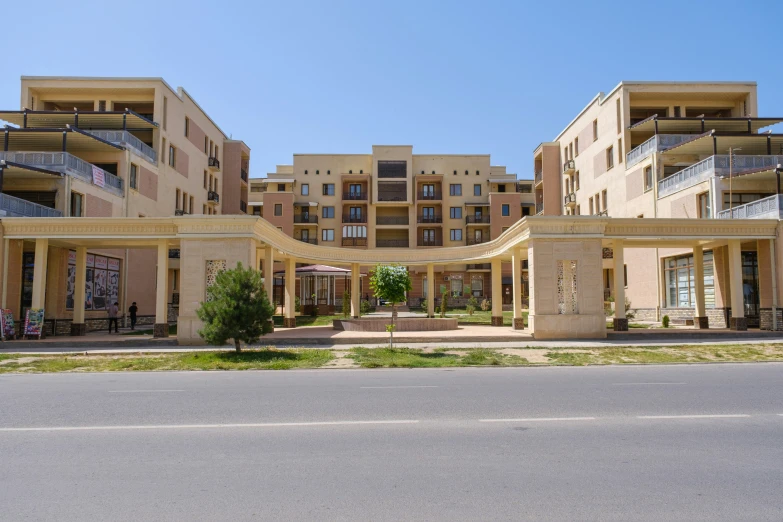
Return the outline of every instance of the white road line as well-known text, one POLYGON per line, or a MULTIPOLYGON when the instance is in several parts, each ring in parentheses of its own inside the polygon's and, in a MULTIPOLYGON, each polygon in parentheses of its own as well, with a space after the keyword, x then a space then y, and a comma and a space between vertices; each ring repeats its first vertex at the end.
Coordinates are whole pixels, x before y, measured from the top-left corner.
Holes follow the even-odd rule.
POLYGON ((697 419, 720 418, 746 418, 751 416, 747 414, 704 414, 702 415, 669 415, 647 416, 637 416, 638 419, 648 419, 652 420, 657 419, 697 419))
POLYGON ((178 389, 162 389, 156 390, 109 390, 108 393, 166 393, 183 392, 186 390, 178 389))
POLYGON ((107 426, 77 426, 0 428, 0 432, 24 432, 47 431, 90 431, 113 430, 167 430, 190 429, 217 429, 295 427, 324 426, 384 425, 391 424, 417 424, 419 420, 377 420, 375 421, 339 421, 305 422, 259 423, 227 424, 200 424, 178 425, 129 425, 107 426))
POLYGON ((399 389, 420 388, 437 388, 440 386, 430 385, 401 385, 399 386, 364 386, 359 389, 399 389))
POLYGON ((688 383, 682 382, 629 382, 627 383, 612 383, 613 386, 624 386, 645 385, 684 385, 688 383))
POLYGON ((569 421, 589 421, 596 420, 596 417, 561 417, 557 418, 522 418, 500 419, 480 419, 479 422, 491 423, 504 422, 546 422, 569 421))

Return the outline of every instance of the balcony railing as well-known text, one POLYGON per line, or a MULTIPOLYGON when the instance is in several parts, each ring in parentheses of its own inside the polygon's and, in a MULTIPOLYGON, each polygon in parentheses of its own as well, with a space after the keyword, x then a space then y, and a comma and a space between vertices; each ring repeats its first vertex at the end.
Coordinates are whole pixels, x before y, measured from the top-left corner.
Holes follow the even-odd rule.
POLYGON ((0 152, 0 160, 18 163, 31 166, 45 168, 78 178, 93 185, 93 173, 103 172, 104 190, 123 197, 123 180, 118 177, 66 152, 0 152))
POLYGON ((317 238, 300 238, 296 238, 296 239, 302 242, 314 245, 317 245, 318 243, 317 238))
POLYGON ((409 239, 376 239, 376 247, 381 248, 409 248, 409 239))
POLYGON ((485 243, 489 241, 489 238, 485 237, 473 237, 471 238, 469 237, 466 242, 468 246, 481 244, 485 243))
POLYGON ((483 263, 479 264, 467 264, 466 266, 466 270, 470 271, 471 270, 490 270, 491 268, 491 264, 489 263, 483 263))
POLYGON ((368 198, 368 194, 365 190, 364 192, 343 192, 343 200, 366 201, 368 198))
POLYGON ((342 215, 342 223, 367 223, 367 214, 363 215, 342 215))
POLYGON ((573 160, 568 160, 564 162, 563 167, 563 174, 568 174, 574 171, 575 169, 575 161, 573 160))
POLYGON ((567 206, 571 206, 575 204, 576 202, 576 194, 572 192, 564 197, 564 204, 567 206))
POLYGON ((245 168, 241 168, 240 171, 240 176, 243 181, 248 182, 248 172, 245 168))
POLYGON ((442 216, 433 216, 428 215, 424 216, 417 216, 417 223, 424 224, 437 224, 442 223, 442 216))
POLYGON ((430 240, 419 238, 416 246, 423 247, 443 246, 443 242, 442 239, 430 239, 430 240))
POLYGON ((532 184, 526 183, 517 183, 516 186, 516 192, 519 193, 532 193, 532 188, 533 190, 532 184))
MULTIPOLYGON (((663 179, 658 182, 658 199, 690 187, 707 180, 714 176, 729 176, 729 155, 716 155, 699 162, 675 173, 663 179)), ((747 155, 741 156, 735 155, 732 169, 732 177, 750 171, 764 169, 774 169, 778 164, 783 163, 783 155, 747 155)))
POLYGON ((183 209, 175 209, 174 215, 176 216, 180 216, 189 215, 189 213, 184 211, 183 209))
POLYGON ((6 194, 0 192, 0 215, 11 217, 62 217, 62 212, 58 210, 25 200, 6 194))
POLYGON ((379 191, 378 197, 378 201, 389 202, 403 202, 407 201, 407 193, 402 191, 379 191))
POLYGON ((217 157, 209 157, 208 162, 208 166, 217 170, 221 169, 220 168, 220 163, 217 157))
POLYGON ((318 216, 314 214, 294 214, 294 224, 318 224, 318 216))
POLYGON ((783 195, 779 194, 765 198, 718 212, 716 217, 719 219, 783 219, 783 195))
POLYGON ((180 259, 181 251, 178 247, 177 249, 169 249, 169 256, 168 254, 169 259, 180 259))
POLYGON ((653 137, 636 147, 626 154, 626 170, 640 162, 654 152, 664 151, 686 141, 694 138, 698 135, 685 134, 683 135, 671 134, 660 134, 653 137))
POLYGON ((210 202, 219 203, 219 195, 217 192, 213 191, 209 190, 211 191, 208 191, 208 196, 207 200, 210 202))
POLYGON ((248 205, 247 202, 240 200, 239 204, 240 208, 240 211, 244 213, 247 213, 247 209, 248 205))
POLYGON ((490 224, 490 215, 474 215, 472 216, 466 216, 466 224, 490 224))
POLYGON ((542 171, 536 171, 534 174, 534 181, 535 185, 537 185, 543 181, 542 174, 543 176, 542 171))
POLYGON ((609 210, 605 209, 596 213, 597 216, 608 216, 608 211, 609 210))
POLYGON ((544 208, 543 207, 543 203, 536 203, 535 208, 536 215, 543 213, 544 208))
POLYGON ((367 237, 357 238, 348 238, 344 237, 342 240, 342 247, 362 247, 367 246, 367 237))
POLYGON ((406 216, 376 216, 376 225, 409 225, 409 218, 406 214, 406 216))
POLYGON ((442 200, 442 191, 436 191, 434 192, 417 192, 417 200, 442 200))
POLYGON ((129 132, 122 130, 113 131, 101 130, 92 130, 87 132, 106 141, 134 149, 134 152, 143 157, 152 163, 157 165, 157 152, 151 147, 129 132))

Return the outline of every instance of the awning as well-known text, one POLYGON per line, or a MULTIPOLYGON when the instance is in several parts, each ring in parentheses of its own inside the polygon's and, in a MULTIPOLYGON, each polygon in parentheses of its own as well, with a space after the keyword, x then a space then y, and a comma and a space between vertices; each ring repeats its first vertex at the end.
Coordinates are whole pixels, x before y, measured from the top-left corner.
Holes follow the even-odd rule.
POLYGON ((706 133, 668 149, 663 154, 688 154, 699 155, 728 154, 729 148, 741 148, 740 155, 766 155, 783 154, 783 134, 757 134, 753 135, 724 133, 706 133))
POLYGON ((661 117, 652 116, 629 127, 631 131, 656 133, 656 126, 659 134, 697 134, 714 130, 721 132, 748 132, 755 133, 764 128, 783 122, 783 118, 735 118, 661 117))
POLYGON ((467 202, 466 201, 465 206, 489 206, 489 203, 487 202, 467 202))
POLYGON ((31 179, 47 179, 53 177, 63 177, 64 173, 44 168, 31 166, 9 161, 0 160, 0 166, 3 170, 3 176, 5 180, 22 179, 28 180, 31 179))
MULTIPOLYGON (((317 265, 309 265, 300 267, 295 269, 296 276, 310 275, 317 276, 331 275, 332 276, 347 276, 349 279, 351 275, 351 270, 325 265, 315 264, 317 265)), ((275 275, 285 275, 285 270, 275 271, 275 275)), ((360 277, 364 275, 360 273, 360 277)))
POLYGON ((248 201, 247 206, 263 206, 263 202, 249 202, 248 201))
POLYGON ((311 201, 309 202, 294 202, 293 205, 296 206, 302 206, 317 207, 319 203, 311 201))
POLYGON ((79 111, 75 112, 53 111, 31 111, 0 111, 0 119, 24 128, 61 128, 69 125, 88 130, 108 130, 115 129, 138 130, 149 130, 157 128, 157 124, 143 116, 132 111, 79 111))
POLYGON ((16 151, 75 152, 112 152, 125 149, 123 147, 104 140, 77 128, 49 129, 22 129, 7 127, 0 133, 0 150, 16 151))

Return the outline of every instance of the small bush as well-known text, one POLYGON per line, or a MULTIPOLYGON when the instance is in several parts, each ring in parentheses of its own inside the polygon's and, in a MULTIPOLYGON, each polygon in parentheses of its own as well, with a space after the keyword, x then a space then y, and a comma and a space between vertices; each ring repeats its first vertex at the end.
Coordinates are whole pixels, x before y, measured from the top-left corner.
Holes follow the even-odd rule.
POLYGON ((365 314, 369 314, 371 311, 371 306, 369 301, 367 300, 362 300, 360 303, 360 313, 364 315, 365 314))
POLYGON ((662 319, 662 324, 664 328, 668 328, 669 327, 670 319, 668 315, 664 315, 662 319))
POLYGON ((467 305, 472 307, 474 311, 478 306, 478 301, 476 297, 475 296, 471 296, 467 301, 467 305))
POLYGON ((466 311, 468 314, 469 315, 473 315, 473 314, 475 311, 475 306, 471 305, 472 304, 467 304, 466 307, 466 311))
POLYGON ((420 304, 421 309, 425 312, 427 311, 427 308, 428 304, 426 298, 422 298, 424 299, 421 299, 420 304))
POLYGON ((342 308, 342 313, 346 318, 350 316, 351 310, 351 297, 349 292, 345 291, 343 295, 342 308))
POLYGON ((491 308, 491 302, 487 299, 486 298, 482 300, 481 305, 481 310, 487 312, 485 311, 489 311, 491 308))
POLYGON ((444 319, 448 306, 448 292, 443 292, 442 297, 442 303, 440 309, 440 317, 444 319))
POLYGON ((434 313, 439 314, 440 312, 440 308, 439 306, 435 306, 434 309, 434 313))
POLYGON ((295 298, 295 311, 297 312, 301 312, 301 303, 300 298, 301 297, 297 296, 295 298))

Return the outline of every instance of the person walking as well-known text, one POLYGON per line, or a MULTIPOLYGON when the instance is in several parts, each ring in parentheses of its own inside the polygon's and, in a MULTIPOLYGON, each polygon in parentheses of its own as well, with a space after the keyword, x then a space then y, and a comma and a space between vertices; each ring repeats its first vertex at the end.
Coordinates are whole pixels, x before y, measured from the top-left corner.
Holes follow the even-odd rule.
POLYGON ((129 309, 129 311, 131 326, 131 330, 135 330, 135 326, 137 321, 137 314, 138 308, 135 301, 134 301, 129 309))
POLYGON ((114 323, 115 333, 118 333, 118 319, 117 317, 119 312, 118 303, 116 302, 108 307, 108 311, 109 329, 109 335, 111 332, 112 325, 114 323))

